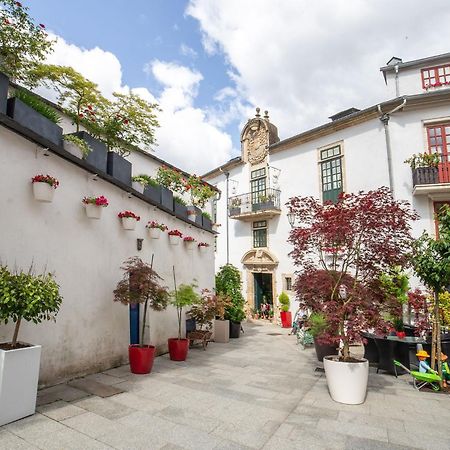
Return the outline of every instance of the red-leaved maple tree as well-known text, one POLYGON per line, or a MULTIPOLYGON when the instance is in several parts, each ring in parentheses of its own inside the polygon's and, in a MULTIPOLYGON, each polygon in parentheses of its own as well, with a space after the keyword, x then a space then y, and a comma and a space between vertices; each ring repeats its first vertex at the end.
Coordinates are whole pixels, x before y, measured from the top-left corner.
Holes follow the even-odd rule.
POLYGON ((295 214, 297 224, 290 233, 289 241, 294 247, 290 254, 297 268, 297 276, 295 287, 300 306, 325 315, 328 327, 320 340, 330 343, 343 343, 342 356, 345 361, 350 358, 349 343, 354 340, 359 340, 361 332, 370 329, 380 330, 389 326, 382 320, 382 313, 398 308, 398 304, 386 295, 380 285, 380 275, 394 266, 407 267, 411 257, 411 221, 416 220, 417 216, 408 202, 395 200, 392 196, 388 188, 383 187, 376 190, 354 194, 342 194, 336 204, 323 204, 313 197, 292 197, 287 205, 291 213, 295 214))

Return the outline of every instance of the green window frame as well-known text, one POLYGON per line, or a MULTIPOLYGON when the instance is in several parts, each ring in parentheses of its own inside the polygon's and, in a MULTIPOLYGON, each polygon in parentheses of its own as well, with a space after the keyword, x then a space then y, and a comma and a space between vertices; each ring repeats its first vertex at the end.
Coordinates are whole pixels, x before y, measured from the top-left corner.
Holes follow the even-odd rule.
POLYGON ((254 170, 251 173, 251 179, 250 183, 251 187, 251 200, 252 204, 256 204, 260 203, 260 198, 266 196, 266 167, 254 170))
POLYGON ((267 221, 263 220, 264 221, 259 221, 253 222, 252 229, 253 227, 253 247, 256 248, 267 247, 267 221))
POLYGON ((329 202, 336 203, 340 194, 343 192, 342 156, 341 146, 337 145, 320 151, 320 168, 322 188, 322 194, 323 202, 329 202))

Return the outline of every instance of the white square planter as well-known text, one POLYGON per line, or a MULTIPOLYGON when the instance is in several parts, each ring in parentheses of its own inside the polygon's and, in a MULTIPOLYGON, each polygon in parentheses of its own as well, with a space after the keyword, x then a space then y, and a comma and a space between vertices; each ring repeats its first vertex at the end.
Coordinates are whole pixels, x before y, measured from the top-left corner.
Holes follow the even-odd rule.
POLYGON ((137 220, 131 217, 124 217, 120 220, 122 220, 122 225, 124 230, 135 230, 137 222, 137 220))
POLYGON ((215 320, 214 323, 214 342, 219 343, 228 343, 230 339, 229 336, 229 331, 230 327, 229 320, 215 320))
POLYGON ((84 155, 82 149, 72 142, 63 140, 63 146, 65 150, 74 156, 80 159, 83 159, 84 155))
POLYGON ((37 391, 40 365, 41 346, 35 344, 34 346, 12 350, 0 350, 0 426, 33 414, 35 413, 37 391))
POLYGON ((132 188, 142 194, 144 193, 145 186, 142 184, 138 182, 134 181, 132 181, 132 188))
POLYGON ((162 230, 158 228, 148 228, 148 232, 151 239, 159 239, 161 235, 162 230))
POLYGON ((91 219, 95 219, 97 220, 101 218, 102 214, 103 206, 98 206, 94 204, 86 204, 85 207, 87 217, 91 219))
POLYGON ((45 182, 34 182, 33 185, 33 191, 34 197, 37 201, 46 202, 52 202, 53 200, 55 188, 49 184, 45 182))

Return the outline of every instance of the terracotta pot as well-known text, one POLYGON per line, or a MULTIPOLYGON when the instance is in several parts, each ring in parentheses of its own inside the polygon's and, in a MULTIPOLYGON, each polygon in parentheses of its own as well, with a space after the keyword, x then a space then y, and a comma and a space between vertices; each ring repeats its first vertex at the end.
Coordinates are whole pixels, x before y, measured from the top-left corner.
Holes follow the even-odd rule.
POLYGON ((168 345, 169 349, 170 359, 176 361, 185 361, 188 353, 189 343, 188 339, 168 338, 168 345))
POLYGON ((292 315, 290 311, 282 311, 280 312, 282 328, 291 328, 292 326, 292 315))
POLYGON ((155 347, 150 345, 141 347, 138 345, 129 345, 129 359, 131 372, 135 374, 147 374, 151 372, 154 361, 155 353, 155 347))

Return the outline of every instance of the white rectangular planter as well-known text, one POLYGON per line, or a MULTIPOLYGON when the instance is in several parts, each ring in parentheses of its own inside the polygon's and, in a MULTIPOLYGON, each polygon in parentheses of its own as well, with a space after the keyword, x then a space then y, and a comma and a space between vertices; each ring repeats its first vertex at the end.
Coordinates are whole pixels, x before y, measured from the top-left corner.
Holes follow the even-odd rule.
POLYGON ((229 320, 215 320, 214 323, 214 342, 219 343, 228 343, 230 338, 229 337, 229 328, 230 330, 229 320))
POLYGON ((35 413, 37 391, 39 375, 41 348, 38 344, 34 346, 12 350, 0 350, 0 426, 33 414, 35 413))

